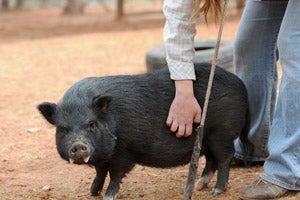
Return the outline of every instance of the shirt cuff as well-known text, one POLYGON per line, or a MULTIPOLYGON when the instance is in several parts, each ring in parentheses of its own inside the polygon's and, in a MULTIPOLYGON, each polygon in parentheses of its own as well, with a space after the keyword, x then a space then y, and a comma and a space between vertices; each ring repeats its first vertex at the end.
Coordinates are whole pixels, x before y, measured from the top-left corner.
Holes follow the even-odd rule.
POLYGON ((180 62, 176 61, 168 60, 168 66, 170 73, 170 78, 173 80, 196 80, 194 65, 193 63, 180 62))

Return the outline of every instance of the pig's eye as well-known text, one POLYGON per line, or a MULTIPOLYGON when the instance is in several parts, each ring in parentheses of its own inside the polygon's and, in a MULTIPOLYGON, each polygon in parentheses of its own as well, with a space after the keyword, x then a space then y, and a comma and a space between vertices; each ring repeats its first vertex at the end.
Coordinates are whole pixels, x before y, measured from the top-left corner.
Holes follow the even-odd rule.
POLYGON ((97 123, 94 121, 92 121, 88 123, 87 127, 88 131, 94 132, 97 128, 97 123))
POLYGON ((70 130, 66 127, 62 126, 58 126, 57 128, 57 132, 64 134, 68 133, 69 131, 70 130))

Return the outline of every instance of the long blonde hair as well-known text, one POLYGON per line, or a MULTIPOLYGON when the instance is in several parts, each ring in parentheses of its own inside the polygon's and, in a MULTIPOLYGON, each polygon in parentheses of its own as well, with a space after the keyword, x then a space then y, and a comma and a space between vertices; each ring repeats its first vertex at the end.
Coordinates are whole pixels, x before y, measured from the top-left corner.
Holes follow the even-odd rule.
POLYGON ((221 15, 222 9, 221 5, 223 1, 224 0, 194 0, 193 3, 194 8, 195 8, 193 13, 192 14, 192 19, 201 15, 202 13, 204 17, 207 24, 208 15, 211 15, 215 21, 216 22, 218 21, 221 15))

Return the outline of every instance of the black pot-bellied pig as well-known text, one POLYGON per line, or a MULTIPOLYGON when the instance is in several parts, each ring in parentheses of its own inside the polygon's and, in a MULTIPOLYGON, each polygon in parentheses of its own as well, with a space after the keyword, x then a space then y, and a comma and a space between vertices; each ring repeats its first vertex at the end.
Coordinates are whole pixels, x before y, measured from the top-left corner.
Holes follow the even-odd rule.
MULTIPOLYGON (((177 138, 166 125, 166 118, 175 93, 174 83, 170 78, 168 68, 140 75, 127 75, 86 78, 73 85, 58 104, 45 102, 37 107, 47 121, 56 126, 56 141, 57 149, 61 157, 71 163, 93 165, 96 169, 96 176, 91 187, 91 195, 97 195, 101 191, 108 172, 110 176, 110 182, 104 197, 105 200, 115 199, 119 191, 121 181, 125 174, 132 170, 135 164, 139 164, 152 167, 169 168, 189 163, 193 149, 195 132, 188 138, 177 138)), ((213 191, 214 196, 225 190, 228 180, 230 164, 234 153, 233 142, 241 132, 246 133, 248 103, 246 90, 242 82, 234 75, 218 67, 215 74, 205 126, 202 153, 206 158, 206 165, 198 184, 198 188, 204 187, 210 180, 214 172, 218 170, 217 182, 213 191)), ((195 66, 197 81, 194 82, 194 93, 201 107, 203 105, 210 71, 210 64, 201 64, 195 66)))

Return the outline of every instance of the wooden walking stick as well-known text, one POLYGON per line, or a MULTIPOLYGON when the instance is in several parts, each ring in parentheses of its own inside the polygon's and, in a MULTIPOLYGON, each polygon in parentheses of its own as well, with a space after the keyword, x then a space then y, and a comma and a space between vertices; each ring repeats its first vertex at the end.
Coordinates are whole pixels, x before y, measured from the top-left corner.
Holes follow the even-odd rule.
POLYGON ((219 29, 219 31, 216 45, 213 59, 207 89, 205 99, 200 125, 196 128, 196 138, 190 163, 190 165, 185 189, 184 198, 185 200, 189 200, 192 198, 192 194, 194 189, 195 181, 196 176, 199 163, 200 154, 201 150, 203 136, 204 128, 208 105, 210 95, 216 66, 218 55, 221 39, 223 29, 229 0, 225 0, 224 5, 223 12, 219 29))

